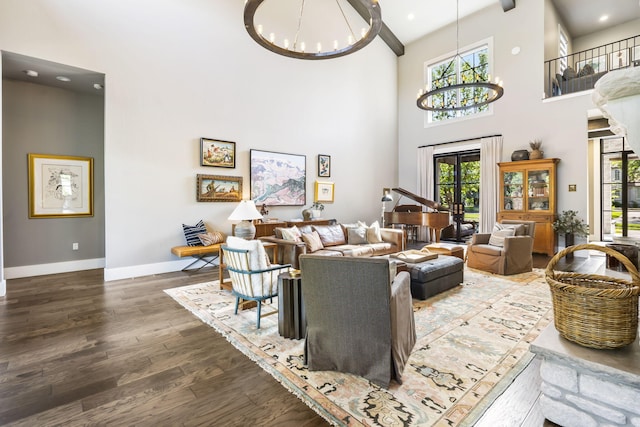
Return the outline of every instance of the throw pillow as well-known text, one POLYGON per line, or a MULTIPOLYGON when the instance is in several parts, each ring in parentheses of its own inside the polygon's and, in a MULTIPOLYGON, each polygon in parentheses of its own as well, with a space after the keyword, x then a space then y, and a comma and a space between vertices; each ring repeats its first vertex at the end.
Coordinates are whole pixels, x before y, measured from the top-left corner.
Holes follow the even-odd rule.
POLYGON ((578 74, 578 77, 594 74, 594 70, 591 64, 585 64, 580 70, 578 74))
POLYGON ((217 231, 208 232, 203 234, 197 235, 202 245, 208 246, 219 243, 224 242, 226 236, 221 232, 217 231))
POLYGON ((383 241, 381 235, 379 223, 376 220, 367 230, 367 235, 366 233, 368 243, 372 244, 375 243, 382 243, 383 241))
POLYGON ((188 246, 203 246, 198 236, 199 234, 203 234, 207 233, 206 227, 201 219, 196 225, 190 225, 182 224, 183 229, 186 241, 188 246))
POLYGON ((310 233, 306 233, 302 235, 302 239, 305 243, 309 252, 313 253, 324 248, 323 244, 317 231, 313 231, 310 233))
POLYGON ((282 237, 284 240, 291 241, 297 241, 295 242, 301 241, 301 237, 302 235, 300 231, 296 226, 292 226, 291 228, 281 228, 282 237))
POLYGON ((366 244, 368 243, 367 238, 367 228, 363 227, 348 227, 347 230, 347 241, 349 245, 355 245, 366 244))
POLYGON ((561 82, 564 81, 564 76, 562 74, 556 73, 556 78, 557 82, 561 82))
POLYGON ((249 250, 249 270, 263 270, 269 267, 268 256, 261 242, 257 240, 247 240, 233 236, 229 236, 227 239, 227 246, 231 248, 238 249, 249 250))
POLYGON ((507 229, 513 229, 515 232, 514 236, 523 236, 527 234, 526 232, 526 228, 525 224, 508 224, 496 223, 494 226, 493 231, 497 231, 507 229))
POLYGON ((489 240, 489 244, 494 246, 503 247, 504 245, 504 240, 506 237, 510 237, 515 235, 515 231, 512 227, 508 229, 504 229, 495 231, 492 232, 489 240))
POLYGON ((563 75, 563 76, 565 80, 569 80, 577 77, 577 73, 575 71, 572 67, 568 67, 564 70, 563 75))

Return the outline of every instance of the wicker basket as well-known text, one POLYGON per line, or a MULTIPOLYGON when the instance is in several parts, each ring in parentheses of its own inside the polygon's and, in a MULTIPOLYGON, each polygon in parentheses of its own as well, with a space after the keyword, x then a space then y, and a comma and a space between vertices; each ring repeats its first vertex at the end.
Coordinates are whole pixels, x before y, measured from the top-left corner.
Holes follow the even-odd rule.
POLYGON ((638 303, 640 291, 640 278, 637 268, 625 256, 610 248, 589 244, 583 244, 569 247, 557 253, 551 260, 546 268, 545 277, 551 289, 553 301, 555 327, 563 337, 582 346, 599 349, 610 349, 622 347, 631 343, 635 340, 638 330, 638 303), (623 264, 631 276, 631 281, 604 276, 571 272, 555 272, 554 267, 564 256, 577 250, 597 250, 615 258, 623 264))

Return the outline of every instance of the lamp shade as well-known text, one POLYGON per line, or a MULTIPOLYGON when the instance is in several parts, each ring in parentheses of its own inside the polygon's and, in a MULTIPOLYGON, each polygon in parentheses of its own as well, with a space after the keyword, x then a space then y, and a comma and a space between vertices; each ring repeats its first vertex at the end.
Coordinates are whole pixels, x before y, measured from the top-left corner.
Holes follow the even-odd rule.
POLYGON ((243 200, 234 210, 228 218, 230 220, 240 220, 241 222, 236 225, 234 231, 234 236, 250 240, 255 237, 256 228, 251 221, 253 220, 262 218, 262 216, 256 207, 254 202, 250 200, 243 200))
POLYGON ((393 198, 387 193, 385 193, 381 200, 382 202, 386 202, 393 201, 393 198))
POLYGON ((228 218, 230 220, 253 220, 262 218, 262 216, 257 209, 254 202, 251 200, 243 200, 234 210, 228 218))

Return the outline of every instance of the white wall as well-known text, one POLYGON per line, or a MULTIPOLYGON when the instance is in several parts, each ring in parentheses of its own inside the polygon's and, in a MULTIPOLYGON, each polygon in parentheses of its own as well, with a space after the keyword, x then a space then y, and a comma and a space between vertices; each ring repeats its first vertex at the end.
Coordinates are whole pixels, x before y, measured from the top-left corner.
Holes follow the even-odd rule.
MULTIPOLYGON (((332 155, 332 181, 336 182, 335 203, 326 207, 324 215, 344 221, 376 219, 379 214, 381 189, 395 184, 397 173, 397 59, 380 39, 354 55, 327 61, 300 61, 278 56, 261 48, 247 35, 242 22, 242 1, 232 0, 137 1, 59 0, 4 0, 0 5, 0 49, 105 73, 105 155, 106 279, 112 279, 179 269, 183 263, 169 253, 172 246, 184 244, 181 223, 194 223, 201 218, 221 231, 230 232, 232 224, 226 219, 236 204, 195 202, 195 182, 197 173, 243 176, 245 198, 249 195, 248 152, 252 148, 307 155, 307 205, 312 202, 317 153, 332 155), (199 137, 218 138, 237 142, 238 155, 236 170, 199 167, 199 137)), ((301 208, 273 208, 270 215, 286 219, 300 216, 301 208)))
POLYGON ((558 210, 575 209, 587 216, 587 110, 593 108, 589 93, 565 97, 559 100, 542 102, 544 79, 544 3, 536 0, 520 0, 515 9, 505 13, 497 3, 459 22, 460 47, 493 36, 494 50, 494 74, 504 81, 505 95, 493 105, 494 115, 424 128, 424 112, 416 107, 416 92, 423 84, 424 62, 455 49, 455 24, 408 45, 399 63, 399 165, 399 185, 408 189, 416 187, 416 150, 418 146, 496 134, 503 134, 504 140, 502 160, 509 161, 512 151, 519 149, 529 149, 528 141, 540 137, 545 157, 561 158, 558 169, 558 210), (521 48, 520 54, 515 56, 510 53, 515 45, 521 48), (568 184, 577 184, 577 191, 568 193, 568 184))
MULTIPOLYGON (((577 52, 598 47, 607 44, 616 42, 621 40, 640 35, 640 19, 636 19, 623 24, 608 28, 608 29, 600 31, 574 39, 574 48, 573 52, 577 52)), ((640 44, 640 39, 635 42, 640 44)))

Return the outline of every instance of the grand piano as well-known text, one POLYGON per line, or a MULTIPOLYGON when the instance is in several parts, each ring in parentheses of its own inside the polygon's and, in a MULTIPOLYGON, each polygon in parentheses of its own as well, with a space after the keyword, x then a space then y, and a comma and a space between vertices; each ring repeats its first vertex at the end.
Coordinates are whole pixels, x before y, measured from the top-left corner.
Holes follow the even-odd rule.
POLYGON ((396 224, 407 226, 424 226, 429 228, 430 241, 440 242, 440 231, 449 225, 449 210, 438 203, 424 198, 408 191, 402 188, 392 188, 392 190, 406 197, 427 207, 428 212, 423 212, 422 206, 416 205, 400 205, 396 204, 392 212, 384 212, 384 222, 389 225, 396 224))

